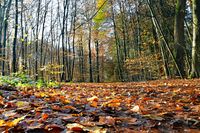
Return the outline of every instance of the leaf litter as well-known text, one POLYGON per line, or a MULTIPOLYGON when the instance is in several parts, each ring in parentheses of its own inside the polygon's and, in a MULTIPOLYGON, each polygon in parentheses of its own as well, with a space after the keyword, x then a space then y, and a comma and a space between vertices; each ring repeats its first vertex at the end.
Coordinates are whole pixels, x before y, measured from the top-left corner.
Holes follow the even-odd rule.
POLYGON ((39 133, 59 133, 82 132, 102 133, 113 132, 121 133, 125 132, 129 133, 146 132, 189 132, 196 133, 200 132, 200 82, 199 78, 194 80, 162 80, 143 82, 121 83, 82 83, 66 84, 59 88, 52 88, 36 89, 32 88, 15 91, 6 90, 6 88, 0 89, 2 95, 0 97, 0 132, 9 132, 14 133, 18 132, 39 133))

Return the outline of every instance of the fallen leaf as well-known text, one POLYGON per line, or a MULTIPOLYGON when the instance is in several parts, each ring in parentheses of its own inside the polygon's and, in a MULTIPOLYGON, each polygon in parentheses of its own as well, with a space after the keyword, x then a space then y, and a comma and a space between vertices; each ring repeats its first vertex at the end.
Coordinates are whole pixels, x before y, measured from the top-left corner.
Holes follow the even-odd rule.
POLYGON ((67 124, 67 126, 68 130, 76 132, 82 132, 84 127, 84 126, 81 125, 76 123, 72 123, 74 124, 67 124))
POLYGON ((113 117, 109 116, 100 116, 99 118, 99 122, 100 124, 112 126, 115 125, 115 119, 113 117))
POLYGON ((140 112, 140 107, 137 105, 135 106, 131 109, 132 112, 136 112, 136 113, 140 112))
POLYGON ((25 119, 26 115, 24 116, 23 116, 19 118, 12 120, 14 121, 8 122, 6 124, 7 126, 12 127, 16 126, 19 122, 25 119))
POLYGON ((50 125, 46 125, 45 128, 48 132, 49 133, 61 133, 64 129, 65 128, 55 124, 48 124, 50 125))
POLYGON ((17 101, 16 105, 17 105, 18 108, 26 106, 29 106, 29 102, 23 101, 17 101))
POLYGON ((12 111, 8 111, 1 114, 4 115, 6 117, 12 117, 16 115, 17 114, 14 110, 10 110, 12 111))
POLYGON ((97 96, 93 96, 93 97, 87 99, 87 101, 94 101, 98 102, 98 97, 97 96))
POLYGON ((165 119, 159 116, 148 114, 149 115, 144 115, 144 117, 151 118, 149 119, 161 121, 165 119))
POLYGON ((42 117, 43 120, 47 120, 49 116, 48 114, 44 113, 43 112, 42 117))
POLYGON ((5 121, 4 120, 0 120, 0 127, 5 126, 5 121))

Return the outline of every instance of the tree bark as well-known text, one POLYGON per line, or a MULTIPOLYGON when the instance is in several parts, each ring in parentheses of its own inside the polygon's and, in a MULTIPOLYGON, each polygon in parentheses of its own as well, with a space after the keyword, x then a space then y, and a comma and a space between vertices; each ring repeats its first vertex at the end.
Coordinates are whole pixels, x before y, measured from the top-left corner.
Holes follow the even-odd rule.
POLYGON ((193 0, 192 3, 193 1, 192 7, 193 5, 192 9, 193 21, 193 34, 192 51, 192 68, 190 76, 191 78, 195 78, 200 77, 200 1, 198 0, 193 0))
POLYGON ((89 70, 90 80, 88 81, 93 82, 93 72, 92 61, 92 57, 91 44, 91 33, 92 35, 91 31, 92 33, 91 29, 92 31, 91 27, 92 29, 91 24, 88 24, 89 28, 88 26, 89 30, 89 36, 88 45, 89 55, 88 60, 89 58, 89 70))
POLYGON ((17 72, 16 57, 16 46, 17 42, 18 28, 18 0, 15 0, 15 30, 13 44, 13 50, 12 48, 13 52, 13 56, 12 67, 12 72, 15 73, 17 72))
MULTIPOLYGON (((185 68, 185 41, 184 37, 185 39, 184 32, 185 34, 184 29, 184 22, 185 12, 186 0, 177 0, 176 7, 175 19, 174 30, 174 39, 175 47, 176 61, 180 71, 181 75, 184 76, 186 75, 185 68)), ((176 72, 176 76, 179 76, 179 74, 177 70, 176 72)))
POLYGON ((96 48, 96 82, 100 83, 98 82, 100 82, 100 78, 99 67, 99 41, 97 40, 95 41, 96 45, 95 44, 96 48))
POLYGON ((6 48, 7 36, 8 22, 10 9, 12 1, 13 0, 9 0, 8 7, 7 7, 5 19, 3 31, 4 35, 3 40, 3 45, 2 49, 3 47, 2 54, 3 59, 2 64, 2 74, 4 77, 5 73, 5 66, 6 52, 6 48))
POLYGON ((38 1, 37 14, 37 19, 36 32, 36 36, 35 51, 35 80, 38 80, 38 53, 39 39, 39 26, 40 14, 41 0, 38 1))

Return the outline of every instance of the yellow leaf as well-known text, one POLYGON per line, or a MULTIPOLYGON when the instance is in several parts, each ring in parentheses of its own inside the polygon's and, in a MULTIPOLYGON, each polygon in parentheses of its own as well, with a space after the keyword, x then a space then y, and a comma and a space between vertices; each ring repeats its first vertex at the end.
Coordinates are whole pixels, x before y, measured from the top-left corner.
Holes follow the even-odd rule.
POLYGON ((5 125, 5 121, 4 120, 0 120, 0 127, 1 127, 5 125))
POLYGON ((22 116, 22 117, 12 120, 14 121, 8 122, 6 124, 7 126, 12 127, 16 126, 18 123, 24 119, 25 119, 26 116, 22 116))
POLYGON ((93 97, 87 99, 87 101, 98 101, 98 97, 97 96, 93 96, 93 97))
POLYGON ((21 107, 28 106, 30 104, 28 102, 24 101, 19 101, 16 103, 17 107, 21 107))

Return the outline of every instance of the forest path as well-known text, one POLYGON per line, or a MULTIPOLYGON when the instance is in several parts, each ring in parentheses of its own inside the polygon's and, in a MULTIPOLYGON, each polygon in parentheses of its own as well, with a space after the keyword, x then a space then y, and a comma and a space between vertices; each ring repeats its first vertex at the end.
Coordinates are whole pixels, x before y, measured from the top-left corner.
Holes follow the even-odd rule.
POLYGON ((157 132, 191 132, 195 133, 200 131, 200 82, 199 78, 194 80, 160 80, 145 82, 115 83, 68 83, 57 89, 52 88, 36 89, 33 88, 29 89, 25 88, 19 91, 12 91, 4 89, 0 89, 0 132, 6 131, 15 132, 40 132, 62 133, 71 131, 84 132, 140 132, 144 131, 157 132))

